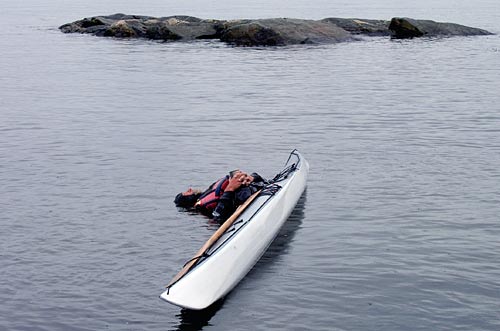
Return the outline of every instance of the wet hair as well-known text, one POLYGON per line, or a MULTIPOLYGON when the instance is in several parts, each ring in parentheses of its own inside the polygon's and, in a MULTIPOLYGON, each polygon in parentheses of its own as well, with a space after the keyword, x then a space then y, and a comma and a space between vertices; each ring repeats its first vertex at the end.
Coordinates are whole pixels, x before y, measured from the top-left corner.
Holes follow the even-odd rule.
POLYGON ((188 195, 184 195, 180 193, 175 197, 174 202, 177 207, 186 208, 186 209, 193 208, 198 199, 201 195, 201 193, 196 193, 188 195))

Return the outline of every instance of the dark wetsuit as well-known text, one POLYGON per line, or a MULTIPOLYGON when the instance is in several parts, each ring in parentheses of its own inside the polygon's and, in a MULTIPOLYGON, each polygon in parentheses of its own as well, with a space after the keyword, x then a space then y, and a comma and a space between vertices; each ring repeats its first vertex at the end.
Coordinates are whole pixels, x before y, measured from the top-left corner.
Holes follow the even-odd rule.
POLYGON ((214 220, 220 224, 224 223, 228 218, 232 215, 239 205, 243 204, 252 194, 256 192, 264 186, 266 182, 261 176, 255 173, 252 173, 251 177, 254 177, 254 181, 248 186, 243 186, 235 191, 225 191, 221 197, 217 205, 212 214, 214 220))

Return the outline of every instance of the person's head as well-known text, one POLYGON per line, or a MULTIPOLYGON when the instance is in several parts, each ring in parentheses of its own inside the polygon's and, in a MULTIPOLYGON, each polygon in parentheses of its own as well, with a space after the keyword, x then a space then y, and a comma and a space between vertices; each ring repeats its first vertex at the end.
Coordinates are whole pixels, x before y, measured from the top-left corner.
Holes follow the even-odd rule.
POLYGON ((189 209, 194 207, 198 199, 201 195, 201 192, 197 190, 194 190, 190 187, 187 191, 179 193, 175 198, 174 201, 175 205, 178 207, 189 209))

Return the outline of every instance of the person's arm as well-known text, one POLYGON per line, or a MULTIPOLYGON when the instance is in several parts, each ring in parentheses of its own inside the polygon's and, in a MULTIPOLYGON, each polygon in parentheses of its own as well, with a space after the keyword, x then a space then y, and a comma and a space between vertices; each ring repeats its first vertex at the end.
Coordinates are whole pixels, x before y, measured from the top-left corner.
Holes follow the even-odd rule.
POLYGON ((236 209, 234 202, 234 195, 235 195, 234 191, 225 191, 219 200, 217 205, 212 214, 214 221, 220 224, 224 223, 236 209))
POLYGON ((235 200, 235 191, 239 189, 244 183, 245 177, 246 179, 246 174, 242 173, 236 173, 233 177, 229 179, 229 182, 225 190, 212 214, 216 222, 220 224, 224 223, 236 209, 235 200))

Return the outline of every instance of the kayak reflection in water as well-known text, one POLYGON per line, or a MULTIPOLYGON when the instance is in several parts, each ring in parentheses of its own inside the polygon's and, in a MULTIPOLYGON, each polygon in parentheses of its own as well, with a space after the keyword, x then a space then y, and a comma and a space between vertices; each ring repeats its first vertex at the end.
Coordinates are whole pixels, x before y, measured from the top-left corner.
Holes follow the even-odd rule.
POLYGON ((205 191, 197 190, 190 188, 186 191, 178 194, 174 201, 177 207, 188 209, 193 209, 209 217, 213 217, 214 220, 220 224, 224 223, 236 209, 240 205, 246 201, 251 195, 263 187, 268 182, 256 173, 248 174, 239 170, 234 170, 228 175, 211 184, 205 191))

